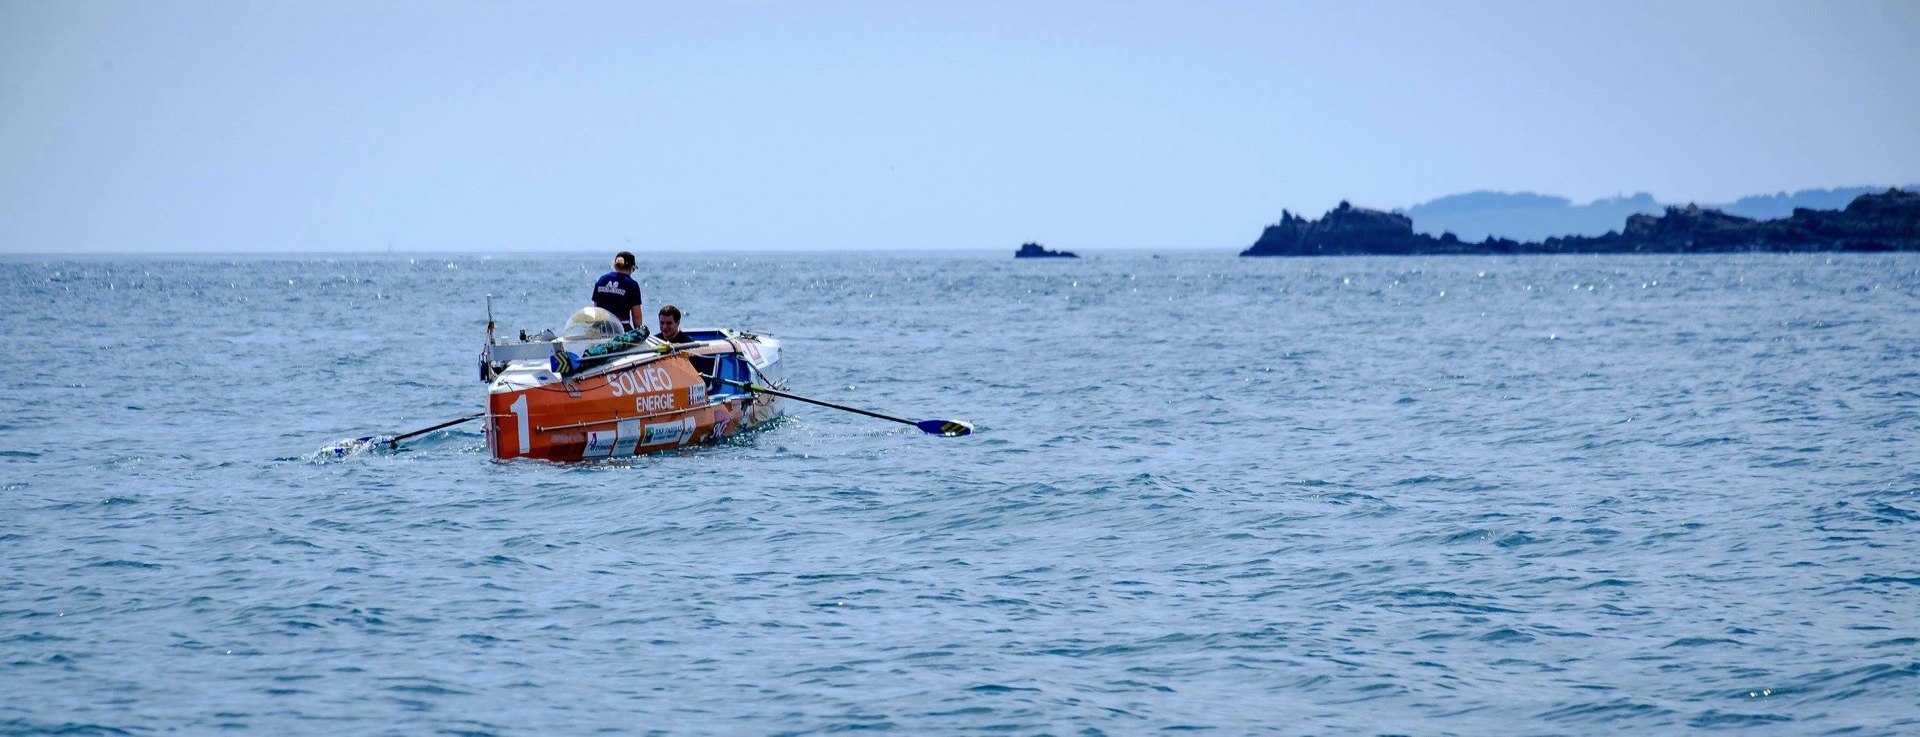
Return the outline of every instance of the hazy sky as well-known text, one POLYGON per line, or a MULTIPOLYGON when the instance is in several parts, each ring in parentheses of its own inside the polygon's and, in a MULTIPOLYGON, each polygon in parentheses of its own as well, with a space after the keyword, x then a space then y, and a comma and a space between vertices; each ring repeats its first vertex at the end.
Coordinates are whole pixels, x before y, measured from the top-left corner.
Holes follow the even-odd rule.
POLYGON ((1529 190, 1585 200, 1645 190, 1666 201, 1729 201, 1746 193, 1920 180, 1920 2, 1124 2, 289 2, 0 0, 0 252, 362 250, 677 250, 926 248, 1011 249, 1027 239, 1065 248, 1242 248, 1285 208, 1316 215, 1341 200, 1388 209, 1474 189, 1529 190))

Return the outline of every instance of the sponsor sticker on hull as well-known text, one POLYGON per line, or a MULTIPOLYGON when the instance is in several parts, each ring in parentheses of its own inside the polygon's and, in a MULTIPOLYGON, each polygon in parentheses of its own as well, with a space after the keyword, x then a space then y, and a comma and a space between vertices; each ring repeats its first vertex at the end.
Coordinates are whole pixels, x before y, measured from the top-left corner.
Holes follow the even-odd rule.
POLYGON ((616 426, 616 445, 614 453, 620 456, 630 456, 636 453, 638 442, 641 437, 639 420, 633 419, 624 419, 619 421, 616 426))
POLYGON ((679 420, 667 423, 651 424, 644 427, 643 445, 683 444, 692 438, 698 423, 690 416, 679 420))
POLYGON ((587 459, 604 458, 609 456, 613 451, 617 437, 616 431, 612 430, 594 431, 586 433, 586 443, 582 458, 587 459))
POLYGON ((642 443, 646 445, 658 445, 678 442, 680 436, 684 429, 684 425, 677 421, 672 423, 654 424, 646 425, 644 429, 644 437, 642 443))

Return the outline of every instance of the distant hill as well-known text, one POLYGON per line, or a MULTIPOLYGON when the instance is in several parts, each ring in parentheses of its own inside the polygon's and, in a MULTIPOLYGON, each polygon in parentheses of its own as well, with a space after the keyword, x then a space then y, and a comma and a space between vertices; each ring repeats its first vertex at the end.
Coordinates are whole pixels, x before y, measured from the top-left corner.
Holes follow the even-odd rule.
POLYGON ((1635 214, 1626 218, 1621 229, 1596 236, 1562 236, 1524 242, 1490 236, 1478 242, 1464 240, 1449 232, 1437 237, 1415 231, 1412 220, 1406 215, 1354 207, 1345 202, 1315 221, 1283 211, 1281 221, 1266 227, 1253 245, 1240 254, 1246 256, 1401 255, 1561 253, 1693 253, 1844 251, 1920 251, 1920 191, 1887 190, 1883 193, 1861 195, 1839 210, 1796 209, 1788 217, 1764 220, 1738 216, 1695 205, 1665 208, 1661 214, 1635 214))
MULTIPOLYGON (((1702 205, 1732 215, 1756 219, 1776 219, 1791 216, 1797 207, 1815 210, 1841 210, 1862 195, 1883 192, 1887 188, 1863 186, 1831 189, 1814 189, 1797 191, 1790 194, 1785 192, 1775 194, 1743 197, 1728 205, 1702 205)), ((1920 185, 1910 185, 1900 188, 1910 192, 1920 191, 1920 185)))
MULTIPOLYGON (((1490 237, 1524 241, 1538 241, 1561 236, 1595 236, 1620 231, 1629 217, 1641 214, 1661 214, 1669 205, 1644 192, 1575 206, 1568 198, 1524 192, 1518 193, 1478 191, 1443 197, 1396 212, 1411 218, 1415 232, 1437 236, 1450 232, 1464 241, 1480 241, 1490 237)), ((1881 187, 1846 187, 1744 197, 1731 204, 1702 206, 1736 216, 1761 220, 1789 217, 1796 208, 1837 211, 1862 195, 1886 191, 1881 187)), ((1904 189, 1914 191, 1919 185, 1910 185, 1904 189)))

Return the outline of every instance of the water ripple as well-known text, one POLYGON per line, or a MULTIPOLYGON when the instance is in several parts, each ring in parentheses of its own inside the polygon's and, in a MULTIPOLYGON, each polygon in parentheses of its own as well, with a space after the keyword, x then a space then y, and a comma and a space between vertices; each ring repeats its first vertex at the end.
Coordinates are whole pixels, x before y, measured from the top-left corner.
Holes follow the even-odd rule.
POLYGON ((801 392, 890 412, 974 420, 977 435, 948 441, 808 406, 775 426, 711 448, 581 466, 487 462, 484 437, 469 427, 433 432, 395 451, 332 459, 309 455, 329 441, 420 426, 475 411, 472 358, 490 291, 503 326, 555 327, 600 269, 600 257, 0 260, 0 317, 24 366, 85 365, 85 372, 17 381, 0 401, 0 667, 0 734, 144 734, 159 730, 421 734, 949 732, 1086 733, 1574 734, 1745 730, 1911 735, 1920 570, 1911 561, 1920 497, 1912 437, 1920 425, 1920 265, 1912 255, 1242 260, 1220 255, 1118 256, 1044 265, 978 257, 831 256, 658 257, 646 269, 648 297, 680 304, 692 323, 760 328, 789 340, 789 379, 801 392), (105 298, 124 316, 79 339, 65 326, 105 298))

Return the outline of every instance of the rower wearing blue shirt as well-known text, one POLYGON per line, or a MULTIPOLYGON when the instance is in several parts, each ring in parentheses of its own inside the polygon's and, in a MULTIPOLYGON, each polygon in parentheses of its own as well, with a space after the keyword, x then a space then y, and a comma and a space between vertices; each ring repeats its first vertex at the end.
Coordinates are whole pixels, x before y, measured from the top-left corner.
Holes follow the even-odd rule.
POLYGON ((644 326, 643 300, 639 284, 629 276, 634 269, 635 257, 631 252, 621 251, 613 258, 613 270, 598 279, 593 288, 592 301, 597 306, 607 310, 620 319, 624 327, 631 329, 644 326))

